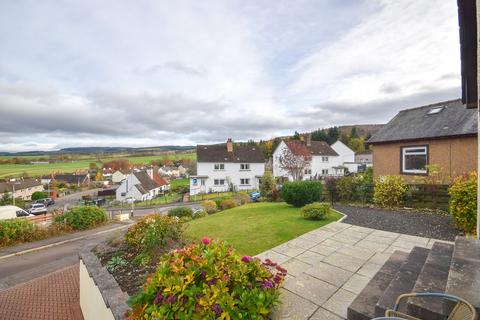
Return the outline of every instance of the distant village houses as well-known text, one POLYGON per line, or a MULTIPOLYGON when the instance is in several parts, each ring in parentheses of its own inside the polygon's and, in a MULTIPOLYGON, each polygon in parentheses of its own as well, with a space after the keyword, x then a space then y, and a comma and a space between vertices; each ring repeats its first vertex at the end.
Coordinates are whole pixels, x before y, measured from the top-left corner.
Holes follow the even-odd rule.
POLYGON ((2 197, 7 193, 10 197, 19 198, 26 200, 31 200, 32 194, 35 192, 40 192, 44 191, 44 187, 40 180, 33 179, 28 179, 24 180, 17 180, 4 182, 0 182, 0 197, 2 197))

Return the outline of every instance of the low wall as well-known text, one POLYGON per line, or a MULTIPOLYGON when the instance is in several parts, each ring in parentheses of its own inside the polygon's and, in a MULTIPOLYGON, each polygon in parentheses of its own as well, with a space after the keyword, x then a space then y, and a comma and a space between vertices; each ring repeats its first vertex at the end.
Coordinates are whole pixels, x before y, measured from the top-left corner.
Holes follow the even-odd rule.
POLYGON ((91 251, 91 246, 80 253, 80 305, 82 310, 83 316, 85 320, 117 320, 125 318, 125 312, 129 309, 126 302, 129 297, 126 293, 122 291, 113 277, 101 264, 97 257, 91 251))

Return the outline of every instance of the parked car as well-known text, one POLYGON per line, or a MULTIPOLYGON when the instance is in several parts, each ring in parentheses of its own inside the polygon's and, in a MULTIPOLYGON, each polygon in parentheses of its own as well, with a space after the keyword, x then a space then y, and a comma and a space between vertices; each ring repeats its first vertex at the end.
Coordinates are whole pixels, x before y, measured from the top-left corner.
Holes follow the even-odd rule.
POLYGON ((56 202, 51 198, 43 198, 45 199, 40 199, 35 201, 35 203, 44 204, 42 205, 48 206, 52 205, 56 202))
POLYGON ((250 197, 252 201, 252 202, 256 202, 261 196, 260 192, 252 192, 251 194, 250 192, 250 197))
POLYGON ((35 215, 45 214, 47 213, 47 209, 45 205, 41 203, 34 203, 30 208, 28 211, 28 213, 35 215))
POLYGON ((18 217, 29 216, 28 212, 16 206, 10 205, 6 206, 0 206, 0 220, 3 219, 10 219, 18 217))

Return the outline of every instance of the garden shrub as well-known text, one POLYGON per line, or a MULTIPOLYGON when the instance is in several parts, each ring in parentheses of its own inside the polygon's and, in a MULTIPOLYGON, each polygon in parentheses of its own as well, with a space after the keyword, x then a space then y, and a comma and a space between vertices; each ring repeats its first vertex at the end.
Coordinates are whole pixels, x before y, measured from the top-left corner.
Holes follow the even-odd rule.
POLYGON ((193 214, 192 219, 196 219, 201 218, 208 216, 208 213, 204 210, 200 210, 194 213, 193 214))
POLYGON ((129 228, 125 236, 125 240, 127 244, 134 248, 139 258, 135 261, 143 264, 147 264, 161 252, 162 252, 169 243, 179 241, 182 239, 183 229, 183 225, 179 218, 175 216, 173 217, 153 214, 142 217, 136 224, 129 228))
POLYGON ((193 212, 193 211, 191 208, 187 207, 174 207, 176 208, 171 208, 168 212, 168 216, 172 217, 176 216, 175 217, 181 218, 188 217, 192 218, 193 212))
POLYGON ((262 197, 268 198, 272 198, 272 194, 275 189, 275 182, 271 171, 265 171, 264 175, 260 178, 259 183, 259 190, 261 194, 262 197))
POLYGON ((322 185, 320 181, 312 180, 308 180, 306 181, 302 181, 286 182, 282 187, 281 192, 281 196, 285 201, 287 203, 296 207, 301 207, 307 204, 315 202, 320 201, 322 197, 322 185))
POLYGON ((64 222, 68 226, 69 226, 75 230, 84 230, 100 224, 106 221, 107 219, 106 213, 104 209, 96 206, 79 206, 71 209, 63 215, 59 215, 54 218, 55 223, 59 223, 64 222))
POLYGON ((201 204, 203 208, 208 214, 212 214, 218 211, 217 206, 216 202, 211 200, 206 200, 201 203, 201 204))
POLYGON ((228 196, 221 196, 223 197, 214 198, 213 201, 215 202, 218 209, 221 209, 221 202, 223 202, 225 200, 232 199, 228 196))
POLYGON ((19 242, 26 242, 36 240, 39 238, 37 225, 24 218, 15 218, 11 219, 0 220, 0 246, 7 246, 19 242))
POLYGON ((32 194, 31 199, 33 201, 44 199, 48 197, 48 193, 47 192, 37 191, 32 194))
POLYGON ((355 186, 354 179, 352 176, 345 176, 336 180, 336 191, 340 201, 349 202, 353 200, 355 186))
POLYGON ((311 220, 324 220, 328 217, 331 207, 329 203, 321 202, 316 202, 304 206, 301 210, 301 213, 304 218, 311 220))
POLYGON ((141 292, 131 298, 128 303, 132 308, 128 315, 130 320, 167 319, 266 319, 274 306, 279 303, 279 288, 286 275, 286 270, 274 263, 268 259, 263 263, 257 258, 239 256, 231 246, 223 242, 211 241, 205 237, 200 244, 193 243, 180 250, 172 251, 162 257, 154 274, 148 278, 146 284, 141 292))
POLYGON ((225 199, 227 200, 223 200, 220 204, 220 208, 223 210, 225 210, 233 208, 237 206, 236 202, 232 199, 225 199))
POLYGON ((250 196, 244 193, 236 193, 236 194, 232 196, 232 200, 234 200, 238 206, 246 204, 251 202, 251 200, 250 196))
POLYGON ((458 228, 468 233, 474 234, 476 231, 477 209, 477 172, 472 172, 465 176, 457 177, 449 190, 450 200, 449 208, 458 228))
POLYGON ((402 205, 403 201, 408 190, 408 187, 402 178, 402 177, 394 175, 387 175, 379 177, 375 182, 374 191, 374 203, 381 207, 398 207, 402 205))

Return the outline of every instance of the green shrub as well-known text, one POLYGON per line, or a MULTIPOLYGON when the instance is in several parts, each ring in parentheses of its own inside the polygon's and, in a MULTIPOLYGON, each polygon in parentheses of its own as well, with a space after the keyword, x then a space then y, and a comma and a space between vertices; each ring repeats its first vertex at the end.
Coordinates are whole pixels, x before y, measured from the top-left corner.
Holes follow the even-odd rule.
POLYGON ((477 207, 477 172, 472 172, 466 177, 457 177, 449 190, 450 198, 450 205, 449 203, 450 212, 455 220, 457 227, 467 233, 476 233, 477 207))
POLYGON ((225 210, 233 208, 237 206, 236 202, 232 199, 224 199, 220 204, 220 208, 223 210, 225 210))
POLYGON ((259 183, 259 190, 261 194, 261 196, 267 198, 271 198, 273 190, 275 190, 275 182, 273 178, 272 173, 269 171, 265 171, 264 175, 260 178, 259 183))
POLYGON ((301 181, 287 182, 282 186, 281 192, 281 196, 285 201, 287 203, 296 207, 301 207, 307 204, 315 202, 320 201, 322 197, 322 185, 320 181, 310 180, 305 181, 301 181))
POLYGON ((389 175, 379 177, 375 182, 374 191, 374 203, 381 207, 398 207, 402 205, 406 194, 408 190, 408 187, 404 181, 400 176, 389 175))
POLYGON ((118 268, 128 265, 128 261, 123 258, 119 256, 114 256, 107 262, 106 266, 107 270, 111 273, 115 272, 118 268))
POLYGON ((301 210, 301 213, 304 218, 311 220, 323 220, 327 218, 329 214, 331 208, 330 204, 323 202, 316 202, 304 206, 301 210))
POLYGON ((174 207, 176 208, 171 208, 168 212, 168 216, 172 217, 176 216, 175 217, 181 218, 188 217, 192 218, 193 211, 191 208, 187 207, 174 207))
POLYGON ((178 241, 182 239, 183 229, 183 225, 179 218, 153 214, 145 216, 138 220, 136 224, 129 228, 125 236, 126 243, 132 247, 136 251, 138 258, 136 261, 143 264, 147 264, 153 259, 157 258, 170 241, 178 241))
POLYGON ((353 200, 355 184, 354 185, 354 180, 352 176, 346 176, 340 178, 336 180, 336 191, 340 201, 349 202, 353 200))
POLYGON ((286 270, 267 259, 263 264, 259 259, 246 256, 240 257, 231 246, 222 242, 212 242, 206 237, 198 244, 191 244, 180 250, 172 251, 162 257, 155 272, 147 281, 142 291, 128 301, 132 309, 127 316, 132 320, 169 319, 266 319, 274 306, 279 303, 279 288, 286 274, 286 270))
POLYGON ((217 206, 218 205, 214 202, 216 201, 208 200, 204 200, 206 201, 203 201, 201 205, 202 205, 203 209, 209 214, 212 214, 218 211, 217 206))
POLYGON ((38 192, 34 192, 31 197, 31 200, 34 201, 47 198, 48 197, 48 193, 46 192, 36 191, 38 192))
POLYGON ((232 199, 228 196, 224 196, 220 197, 212 199, 215 202, 218 209, 221 209, 221 203, 225 200, 232 199))
POLYGON ((244 193, 237 193, 233 195, 231 199, 235 201, 238 206, 246 204, 251 202, 251 200, 250 196, 244 193))
POLYGON ((204 210, 200 210, 194 213, 192 218, 195 219, 203 218, 204 217, 208 216, 208 213, 204 210))
POLYGON ((22 242, 26 242, 36 240, 40 238, 38 233, 39 229, 35 224, 26 219, 22 218, 15 218, 11 219, 0 220, 0 246, 7 246, 15 243, 22 242))
POLYGON ((57 224, 63 222, 75 230, 84 230, 100 224, 106 222, 107 218, 105 210, 96 206, 80 206, 70 209, 67 213, 55 217, 54 220, 57 224))

